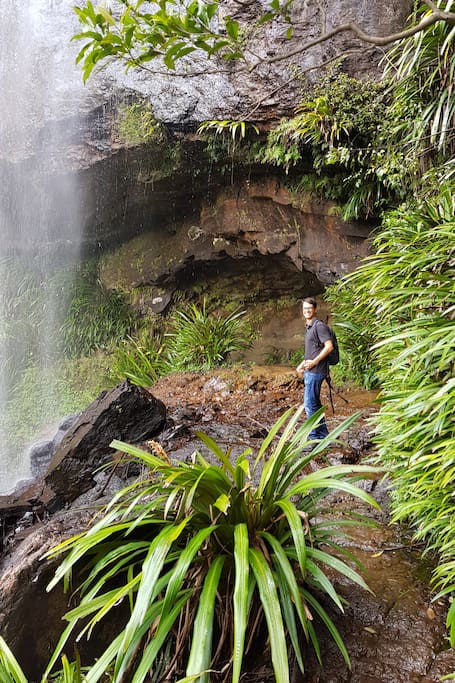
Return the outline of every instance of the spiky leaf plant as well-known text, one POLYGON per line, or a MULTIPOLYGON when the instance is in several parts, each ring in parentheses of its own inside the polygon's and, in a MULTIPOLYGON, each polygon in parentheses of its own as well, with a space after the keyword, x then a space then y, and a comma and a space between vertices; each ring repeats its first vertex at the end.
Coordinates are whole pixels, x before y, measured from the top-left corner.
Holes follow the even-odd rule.
MULTIPOLYGON (((405 145, 409 155, 417 146, 419 155, 423 157, 434 156, 435 151, 440 152, 448 157, 453 156, 455 149, 455 100, 454 96, 455 54, 455 30, 452 22, 439 21, 422 31, 400 41, 387 53, 385 75, 392 79, 394 91, 394 101, 391 109, 397 116, 401 125, 390 133, 398 137, 400 143, 405 145), (402 111, 408 111, 408 116, 402 118, 402 111)), ((416 3, 415 24, 431 12, 426 3, 416 3)), ((436 0, 435 5, 443 11, 453 11, 453 0, 436 0)))
POLYGON ((0 635, 0 680, 4 683, 27 683, 27 680, 19 664, 2 637, 0 635))
MULTIPOLYGON (((332 299, 338 294, 336 314, 347 320, 353 310, 356 321, 363 316, 365 330, 369 332, 375 355, 381 387, 381 410, 374 417, 379 458, 393 477, 394 485, 391 491, 393 519, 410 523, 417 539, 426 541, 429 548, 439 554, 440 561, 433 575, 436 588, 448 596, 455 591, 455 501, 454 497, 455 463, 454 417, 455 407, 455 277, 455 221, 454 182, 441 187, 439 196, 431 201, 404 207, 387 215, 381 232, 375 239, 376 253, 364 261, 363 265, 347 279, 351 286, 347 291, 348 297, 343 297, 343 283, 337 283, 332 299)), ((455 609, 448 611, 451 642, 455 645, 455 609)))
POLYGON ((310 453, 305 448, 309 433, 321 416, 317 414, 302 425, 301 410, 288 410, 275 424, 263 442, 250 469, 250 448, 231 461, 231 451, 224 452, 208 435, 199 435, 209 454, 206 458, 196 452, 193 462, 171 462, 159 445, 151 442, 152 454, 115 440, 111 446, 138 459, 149 471, 148 476, 119 492, 90 529, 55 548, 52 555, 67 553, 48 588, 63 580, 68 589, 74 569, 84 567, 85 578, 80 586, 80 604, 65 615, 69 623, 53 656, 43 680, 48 676, 71 634, 78 631, 78 638, 96 634, 97 626, 121 604, 128 614, 115 639, 86 673, 86 683, 95 683, 108 670, 113 682, 176 681, 239 681, 250 655, 265 650, 268 641, 276 681, 289 682, 289 651, 293 652, 302 671, 305 658, 302 644, 306 639, 321 658, 313 619, 319 619, 328 629, 349 665, 349 656, 338 632, 325 607, 326 601, 343 611, 343 602, 328 575, 334 571, 367 588, 360 574, 342 556, 346 552, 338 542, 343 522, 321 516, 322 500, 331 490, 342 490, 378 507, 369 494, 355 485, 355 480, 376 470, 368 466, 331 466, 306 473, 309 462, 356 419, 356 414, 344 422, 310 453))
POLYGON ((120 381, 126 377, 134 384, 145 387, 151 387, 160 376, 164 375, 172 369, 167 359, 167 353, 161 335, 152 331, 143 330, 136 339, 129 336, 121 342, 115 351, 113 364, 110 373, 113 379, 120 381))
POLYGON ((216 314, 209 309, 205 298, 200 306, 193 304, 184 310, 177 311, 173 319, 173 329, 168 334, 168 356, 170 364, 176 369, 210 368, 225 363, 230 353, 246 350, 251 344, 250 334, 247 329, 244 318, 245 312, 238 310, 228 314, 216 314))

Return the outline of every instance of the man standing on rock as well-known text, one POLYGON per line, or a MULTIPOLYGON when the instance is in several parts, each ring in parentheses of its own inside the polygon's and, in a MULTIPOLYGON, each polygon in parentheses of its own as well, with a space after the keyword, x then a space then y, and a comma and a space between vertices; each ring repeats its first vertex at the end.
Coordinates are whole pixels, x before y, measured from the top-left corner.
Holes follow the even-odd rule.
MULTIPOLYGON (((317 302, 313 297, 307 297, 302 302, 302 310, 306 325, 305 344, 305 359, 295 368, 298 374, 304 373, 304 407, 307 419, 309 418, 322 407, 320 394, 323 381, 328 376, 329 368, 327 358, 334 348, 328 327, 316 317, 317 302)), ((319 440, 325 438, 328 434, 325 418, 323 417, 309 435, 310 440, 319 440)))

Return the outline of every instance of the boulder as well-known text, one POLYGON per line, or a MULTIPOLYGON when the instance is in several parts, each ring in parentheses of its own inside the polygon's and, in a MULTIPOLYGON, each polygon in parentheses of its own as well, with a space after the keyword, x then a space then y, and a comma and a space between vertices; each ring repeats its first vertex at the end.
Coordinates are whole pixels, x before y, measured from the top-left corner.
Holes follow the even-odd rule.
POLYGON ((93 475, 95 470, 113 458, 114 452, 110 445, 113 439, 125 440, 129 443, 138 444, 159 433, 165 424, 166 410, 164 404, 145 389, 134 385, 126 380, 113 389, 102 393, 80 416, 65 434, 54 453, 44 480, 47 487, 48 507, 57 508, 64 504, 70 503, 94 485, 93 475))
MULTIPOLYGON (((63 616, 70 606, 71 594, 65 594, 61 583, 49 593, 47 587, 62 557, 44 558, 45 553, 66 539, 83 531, 88 525, 93 514, 93 506, 82 509, 61 511, 45 522, 35 524, 22 539, 17 539, 14 545, 0 558, 0 632, 18 660, 30 683, 38 683, 49 660, 49 655, 55 647, 64 627, 63 616)), ((73 654, 74 638, 68 646, 67 654, 70 658, 73 654)), ((112 635, 109 631, 105 635, 101 633, 101 643, 112 635)))

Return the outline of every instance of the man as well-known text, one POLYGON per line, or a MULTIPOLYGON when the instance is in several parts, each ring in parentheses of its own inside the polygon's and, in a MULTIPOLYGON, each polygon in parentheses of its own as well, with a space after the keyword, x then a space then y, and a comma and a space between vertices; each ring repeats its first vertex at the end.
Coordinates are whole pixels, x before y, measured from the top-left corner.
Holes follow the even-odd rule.
MULTIPOLYGON (((304 373, 304 406, 307 419, 322 407, 320 398, 321 386, 329 371, 327 357, 334 348, 327 326, 316 317, 317 301, 309 296, 302 301, 302 310, 306 325, 305 346, 305 359, 295 368, 298 374, 304 373)), ((324 416, 308 436, 313 440, 320 440, 328 435, 328 431, 324 416)))

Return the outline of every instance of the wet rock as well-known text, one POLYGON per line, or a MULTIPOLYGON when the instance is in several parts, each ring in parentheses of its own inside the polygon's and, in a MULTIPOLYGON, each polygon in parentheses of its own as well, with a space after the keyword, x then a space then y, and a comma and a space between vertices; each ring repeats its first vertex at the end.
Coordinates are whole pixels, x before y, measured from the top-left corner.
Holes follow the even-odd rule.
POLYGON ((202 390, 204 394, 210 396, 219 395, 220 397, 224 397, 228 396, 229 392, 229 388, 226 382, 225 382, 219 378, 213 377, 207 381, 204 385, 202 390))
POLYGON ((373 445, 371 432, 366 429, 360 429, 355 433, 348 434, 341 458, 341 462, 348 464, 354 464, 359 462, 364 455, 371 449, 373 445))
POLYGON ((47 440, 43 440, 36 442, 29 448, 28 453, 33 477, 37 477, 45 473, 50 462, 54 451, 53 446, 53 442, 52 438, 47 440))
POLYGON ((48 594, 46 588, 60 559, 42 559, 45 553, 64 539, 82 531, 88 524, 93 512, 85 508, 74 511, 69 510, 56 515, 48 523, 35 525, 24 538, 21 543, 16 543, 11 551, 3 554, 0 564, 0 592, 1 596, 0 617, 0 631, 20 663, 30 683, 39 681, 48 661, 49 654, 55 646, 62 631, 62 617, 69 605, 69 597, 63 593, 61 584, 48 594))
MULTIPOLYGON (((368 254, 371 225, 358 220, 348 233, 343 232, 344 222, 337 213, 335 203, 327 201, 310 201, 305 193, 291 192, 282 188, 282 180, 279 175, 269 175, 266 180, 252 177, 247 180, 240 178, 229 186, 212 187, 209 198, 205 187, 198 198, 192 198, 192 215, 185 220, 185 191, 181 197, 183 204, 173 232, 162 230, 144 231, 128 240, 125 234, 122 244, 103 258, 100 277, 107 287, 134 287, 141 291, 145 286, 165 284, 171 290, 178 282, 216 279, 219 283, 220 269, 225 280, 225 292, 242 290, 245 305, 252 300, 256 302, 286 296, 303 297, 304 293, 321 291, 320 283, 330 283, 357 266, 358 260, 368 254), (284 192, 289 198, 289 204, 284 207, 280 202, 284 192), (199 232, 192 232, 196 220, 199 232)), ((154 212, 152 205, 156 200, 156 195, 138 198, 138 202, 148 201, 147 210, 154 212)), ((172 177, 162 189, 165 193, 175 186, 172 177)), ((163 216, 162 223, 170 220, 163 216)))
POLYGON ((51 490, 49 508, 69 503, 93 485, 93 472, 113 457, 113 451, 110 445, 113 439, 125 440, 130 443, 137 444, 157 434, 164 425, 166 417, 166 409, 163 403, 147 391, 126 381, 108 392, 104 392, 83 412, 72 426, 65 434, 54 454, 45 479, 46 486, 51 490))
MULTIPOLYGON (((375 74, 382 51, 375 49, 359 49, 354 56, 349 55, 360 44, 352 33, 345 33, 299 54, 294 49, 313 39, 319 26, 326 22, 327 32, 337 25, 352 21, 359 22, 364 31, 377 35, 385 35, 402 27, 411 9, 410 0, 400 0, 384 7, 382 3, 370 4, 367 12, 360 0, 345 0, 327 5, 323 14, 319 11, 317 3, 301 3, 291 6, 293 19, 299 20, 292 36, 286 35, 286 25, 279 22, 268 22, 254 40, 253 50, 264 57, 266 62, 253 70, 243 68, 240 62, 226 69, 221 62, 217 68, 207 68, 207 62, 196 53, 177 65, 172 73, 160 68, 153 68, 153 73, 139 69, 125 70, 123 64, 115 62, 104 69, 93 74, 84 89, 82 78, 73 60, 82 45, 70 42, 70 37, 81 29, 74 13, 71 0, 58 0, 58 17, 53 3, 41 4, 34 37, 38 44, 41 61, 36 70, 44 70, 55 59, 60 68, 65 68, 66 79, 58 91, 53 93, 65 121, 75 115, 76 104, 85 112, 91 104, 92 108, 104 106, 109 97, 133 95, 151 101, 156 117, 178 126, 215 118, 242 118, 255 106, 258 119, 266 119, 287 113, 295 104, 296 81, 289 79, 289 65, 304 69, 310 79, 317 79, 323 69, 318 67, 334 57, 335 51, 347 52, 344 58, 344 68, 360 77, 375 74), (267 58, 278 52, 295 54, 288 60, 267 63, 267 58), (188 79, 188 72, 192 70, 202 73, 188 79)), ((249 3, 240 6, 232 0, 224 0, 220 10, 225 14, 232 14, 245 28, 255 24, 259 13, 264 11, 264 3, 249 3)), ((91 141, 92 155, 103 153, 105 146, 103 138, 99 136, 91 141)), ((12 21, 7 15, 3 21, 12 21)))
POLYGON ((75 422, 79 416, 79 412, 65 417, 60 423, 55 434, 52 439, 42 440, 31 445, 29 449, 29 453, 31 472, 35 479, 45 474, 53 456, 57 448, 60 444, 65 434, 68 430, 75 422))

